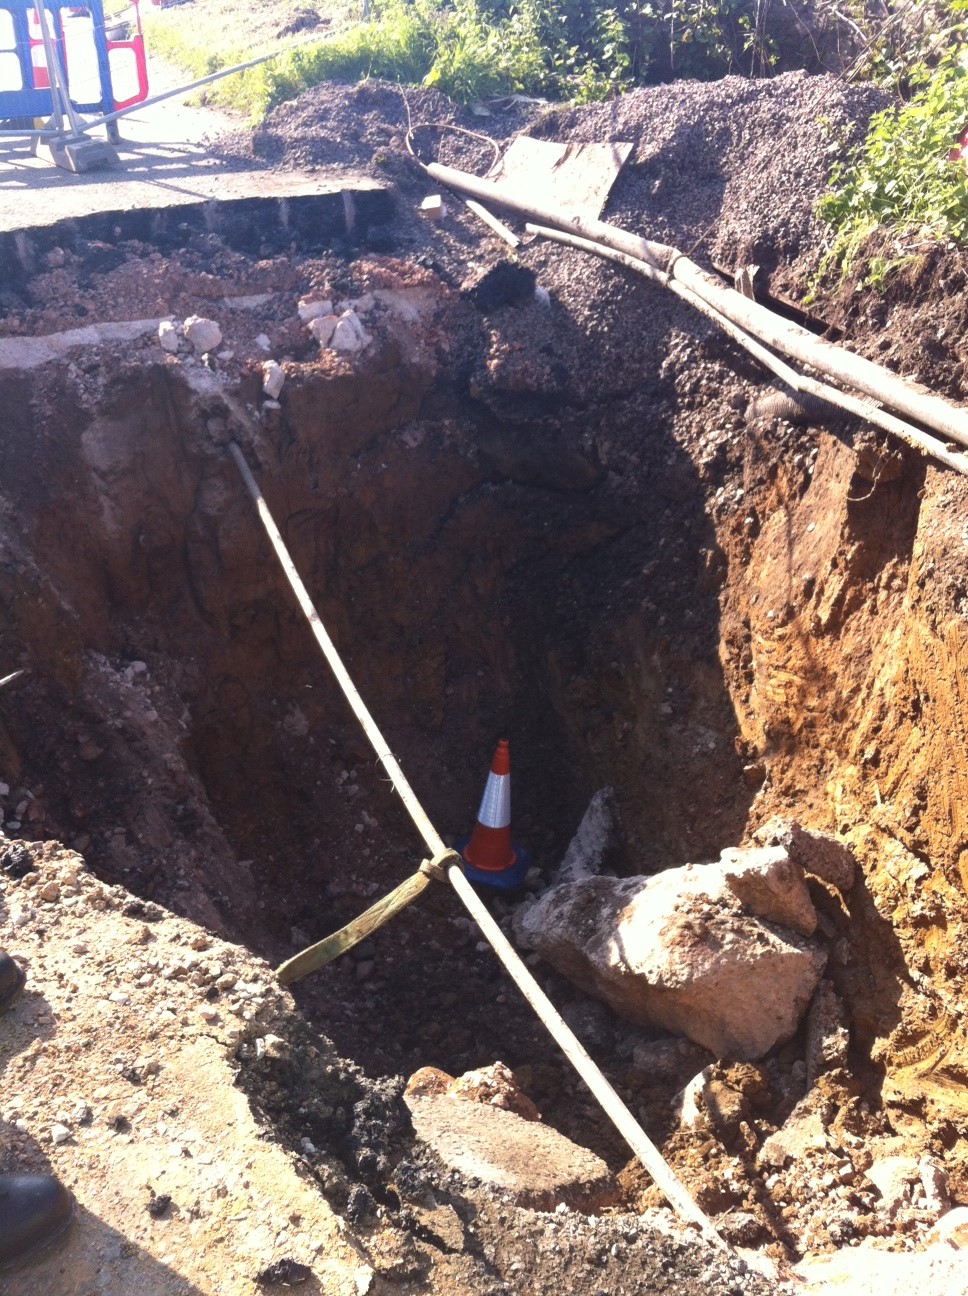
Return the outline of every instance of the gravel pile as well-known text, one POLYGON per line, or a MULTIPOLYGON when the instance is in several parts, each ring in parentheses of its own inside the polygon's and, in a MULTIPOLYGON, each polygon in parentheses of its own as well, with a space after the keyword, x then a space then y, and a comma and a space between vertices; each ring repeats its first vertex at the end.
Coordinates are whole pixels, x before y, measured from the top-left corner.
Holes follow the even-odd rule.
MULTIPOLYGON (((768 272, 797 260, 817 247, 823 232, 813 212, 834 162, 863 139, 871 115, 891 102, 887 93, 873 86, 848 86, 835 77, 796 72, 765 81, 733 77, 714 83, 684 81, 637 90, 609 102, 578 108, 515 104, 484 119, 464 113, 437 91, 407 90, 374 80, 355 87, 326 83, 275 110, 255 136, 228 141, 229 150, 240 150, 282 169, 353 166, 398 183, 404 192, 421 181, 406 156, 404 139, 409 123, 449 123, 505 140, 522 131, 539 138, 630 142, 635 146, 606 210, 607 219, 680 247, 704 262, 755 263, 768 272)), ((486 170, 494 156, 489 145, 453 133, 422 129, 414 137, 421 156, 479 172, 486 170)))

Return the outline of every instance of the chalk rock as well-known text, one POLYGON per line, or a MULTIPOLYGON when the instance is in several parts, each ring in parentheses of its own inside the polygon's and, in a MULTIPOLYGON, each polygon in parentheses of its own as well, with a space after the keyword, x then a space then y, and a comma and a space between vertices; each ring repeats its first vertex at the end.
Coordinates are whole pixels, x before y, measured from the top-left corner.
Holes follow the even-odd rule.
POLYGON ((222 341, 222 332, 220 327, 215 321, 193 314, 184 321, 182 332, 198 355, 214 352, 222 341))
POLYGON ((881 1200, 880 1205, 887 1214, 892 1217, 912 1200, 912 1185, 920 1180, 920 1171, 917 1159, 909 1156, 890 1156, 875 1160, 866 1171, 866 1176, 879 1192, 881 1200))
POLYGON ((420 215, 435 223, 441 221, 447 213, 447 209, 440 194, 427 195, 422 201, 418 209, 420 215))
POLYGON ((263 382, 263 391, 268 398, 275 400, 280 394, 285 382, 285 374, 276 360, 268 360, 262 364, 263 382))
MULTIPOLYGON (((515 932, 520 943, 537 951, 561 973, 629 1020, 684 1035, 719 1056, 752 1061, 793 1035, 823 971, 827 957, 818 943, 750 913, 733 888, 737 877, 746 875, 732 851, 724 863, 700 866, 688 865, 649 877, 581 879, 549 888, 540 898, 515 914, 515 932)), ((744 889, 745 899, 775 913, 773 888, 759 885, 744 889)), ((765 876, 772 866, 760 859, 751 870, 765 876)), ((799 913, 802 897, 792 907, 799 913)))
POLYGON ((761 848, 727 849, 722 852, 720 864, 727 887, 738 897, 744 907, 760 918, 792 929, 806 936, 812 936, 817 927, 817 916, 801 871, 782 846, 761 848))
POLYGON ((315 300, 303 298, 299 301, 297 309, 300 319, 307 324, 318 318, 333 314, 333 305, 331 300, 315 300))
POLYGON ((314 318, 309 323, 309 331, 322 347, 329 345, 331 341, 338 322, 337 317, 332 314, 314 318))
POLYGON ((179 336, 177 328, 171 320, 164 320, 159 323, 158 330, 158 336, 159 342, 163 349, 172 354, 177 354, 179 347, 179 336))
POLYGON ((958 1250, 968 1250, 968 1207, 957 1207, 945 1213, 928 1234, 927 1241, 928 1245, 940 1245, 958 1250))
POLYGON ((598 875, 618 843, 619 829, 617 804, 614 789, 607 786, 595 793, 555 875, 556 883, 575 882, 581 879, 598 875))
POLYGON ((784 846, 793 861, 805 872, 813 874, 846 895, 852 888, 856 873, 856 865, 848 848, 827 835, 804 828, 794 820, 774 817, 754 834, 754 840, 764 845, 784 846))
POLYGON ((764 1141, 757 1158, 758 1168, 782 1169, 792 1162, 804 1162, 812 1152, 823 1153, 829 1148, 830 1140, 822 1114, 808 1094, 794 1109, 782 1127, 764 1141))
POLYGON ((365 348, 372 340, 371 336, 365 330, 355 311, 351 309, 344 312, 340 317, 335 328, 329 345, 335 350, 348 353, 357 352, 365 348))
POLYGON ((510 1196, 516 1205, 535 1210, 550 1211, 562 1202, 574 1209, 595 1212, 619 1199, 618 1188, 605 1163, 595 1154, 575 1144, 551 1128, 489 1105, 443 1097, 406 1098, 416 1134, 452 1169, 479 1182, 487 1190, 510 1196))

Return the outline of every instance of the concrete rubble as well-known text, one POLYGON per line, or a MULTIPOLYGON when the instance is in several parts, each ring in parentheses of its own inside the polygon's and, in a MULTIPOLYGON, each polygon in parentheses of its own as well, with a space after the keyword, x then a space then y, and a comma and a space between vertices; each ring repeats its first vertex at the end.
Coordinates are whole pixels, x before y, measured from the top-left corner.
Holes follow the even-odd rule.
POLYGON ((486 1103, 465 1101, 454 1095, 418 1097, 410 1094, 407 1098, 416 1135, 449 1167, 478 1182, 487 1189, 507 1195, 516 1205, 535 1210, 550 1211, 563 1204, 578 1211, 595 1212, 620 1199, 619 1187, 602 1159, 548 1127, 486 1103))
POLYGON ((267 398, 274 400, 280 395, 285 382, 285 374, 276 360, 268 360, 262 365, 263 383, 263 391, 267 398))
POLYGON ((171 354, 177 354, 180 342, 179 331, 172 320, 162 320, 158 326, 158 336, 159 342, 163 349, 171 354))
POLYGON ((785 844, 726 849, 717 863, 671 868, 657 875, 619 879, 593 875, 604 855, 610 824, 603 792, 591 804, 552 887, 515 914, 515 931, 520 943, 538 953, 580 988, 600 998, 626 1019, 686 1036, 718 1056, 747 1060, 759 1058, 793 1035, 827 964, 825 948, 813 937, 818 919, 799 863, 785 844))
POLYGON ((223 335, 221 328, 218 323, 210 319, 196 315, 191 315, 184 322, 182 329, 184 335, 197 355, 201 355, 214 352, 222 342, 223 335))

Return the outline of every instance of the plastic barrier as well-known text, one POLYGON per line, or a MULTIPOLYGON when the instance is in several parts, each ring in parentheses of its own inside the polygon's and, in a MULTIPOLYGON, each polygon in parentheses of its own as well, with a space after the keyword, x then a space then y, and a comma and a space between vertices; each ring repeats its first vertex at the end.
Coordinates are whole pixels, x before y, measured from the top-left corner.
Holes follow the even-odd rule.
MULTIPOLYGON (((78 112, 109 113, 142 101, 149 95, 144 43, 137 0, 132 5, 130 21, 115 19, 106 24, 101 0, 87 0, 79 6, 75 0, 43 0, 49 17, 49 28, 65 74, 70 101, 78 112), (115 77, 119 86, 117 97, 114 87, 115 77)), ((52 115, 53 107, 40 19, 34 0, 0 0, 0 121, 23 121, 52 115)))

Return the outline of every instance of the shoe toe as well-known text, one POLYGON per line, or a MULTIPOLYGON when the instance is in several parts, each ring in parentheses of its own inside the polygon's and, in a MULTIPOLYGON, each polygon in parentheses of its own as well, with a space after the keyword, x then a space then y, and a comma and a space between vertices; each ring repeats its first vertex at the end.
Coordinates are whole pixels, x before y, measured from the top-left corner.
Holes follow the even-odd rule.
POLYGON ((0 1266, 9 1264, 51 1244, 67 1229, 74 1215, 74 1202, 69 1192, 55 1177, 47 1175, 0 1175, 0 1266))
POLYGON ((0 950, 0 1011, 8 1006, 16 999, 23 987, 26 979, 26 975, 21 967, 4 951, 0 950))

